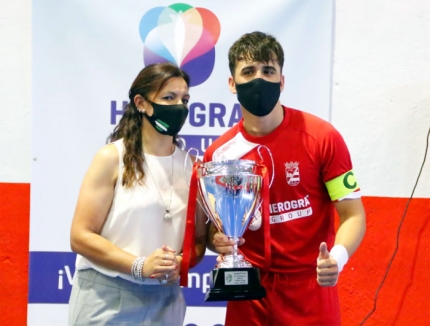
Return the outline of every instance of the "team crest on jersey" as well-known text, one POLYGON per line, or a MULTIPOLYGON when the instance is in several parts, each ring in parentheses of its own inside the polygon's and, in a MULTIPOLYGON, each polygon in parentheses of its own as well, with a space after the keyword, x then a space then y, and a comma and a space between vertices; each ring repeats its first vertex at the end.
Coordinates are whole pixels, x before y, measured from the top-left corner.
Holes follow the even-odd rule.
POLYGON ((299 185, 300 181, 299 166, 299 162, 287 162, 286 164, 285 162, 285 167, 286 177, 288 185, 293 186, 299 185))

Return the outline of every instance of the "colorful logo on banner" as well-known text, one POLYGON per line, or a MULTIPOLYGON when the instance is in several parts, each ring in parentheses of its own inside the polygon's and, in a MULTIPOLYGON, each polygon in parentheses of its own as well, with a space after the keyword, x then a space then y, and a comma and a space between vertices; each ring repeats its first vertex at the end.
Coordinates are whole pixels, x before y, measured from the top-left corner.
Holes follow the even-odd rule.
POLYGON ((190 76, 191 81, 190 86, 196 86, 206 81, 213 71, 215 60, 215 44, 217 43, 220 33, 220 24, 218 19, 210 10, 203 8, 195 8, 187 4, 181 3, 177 3, 166 7, 155 7, 144 14, 140 22, 139 30, 141 39, 144 44, 143 59, 145 66, 155 63, 162 62, 172 62, 187 72, 190 76))

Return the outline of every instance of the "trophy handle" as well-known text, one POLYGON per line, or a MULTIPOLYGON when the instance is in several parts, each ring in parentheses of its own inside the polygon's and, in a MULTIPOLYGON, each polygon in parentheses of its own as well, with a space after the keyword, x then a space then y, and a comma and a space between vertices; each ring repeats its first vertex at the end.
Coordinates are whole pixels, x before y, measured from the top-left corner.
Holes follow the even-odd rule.
POLYGON ((270 189, 273 183, 275 173, 274 162, 273 156, 270 150, 267 146, 263 145, 259 145, 257 149, 259 155, 261 160, 264 162, 264 161, 263 157, 260 151, 261 148, 265 148, 268 152, 270 156, 272 165, 272 175, 271 180, 269 186, 270 189))
MULTIPOLYGON (((196 154, 196 159, 200 154, 200 153, 198 149, 194 148, 191 147, 187 152, 185 157, 183 170, 184 174, 184 176, 186 176, 186 170, 188 159, 191 155, 190 153, 194 151, 196 154)), ((207 209, 204 205, 199 198, 200 198, 200 192, 197 193, 199 194, 196 199, 196 200, 203 211, 206 214, 207 220, 206 224, 207 223, 210 221, 209 216, 210 216, 207 209)), ((185 178, 187 185, 189 189, 191 186, 189 182, 186 177, 185 178)))
MULTIPOLYGON (((205 214, 207 219, 206 224, 210 222, 211 221, 210 216, 209 210, 204 204, 204 200, 203 203, 200 199, 201 193, 199 189, 198 194, 196 200, 199 205, 202 209, 205 214)), ((216 225, 217 229, 219 229, 219 225, 216 225)))
MULTIPOLYGON (((190 152, 195 151, 196 155, 194 156, 198 157, 200 153, 198 149, 194 148, 190 148, 186 153, 183 169, 184 175, 185 176, 186 176, 186 172, 187 163, 188 159, 191 155, 190 156, 190 152)), ((188 188, 190 188, 190 184, 187 179, 186 177, 185 178, 185 180, 188 186, 188 188)))

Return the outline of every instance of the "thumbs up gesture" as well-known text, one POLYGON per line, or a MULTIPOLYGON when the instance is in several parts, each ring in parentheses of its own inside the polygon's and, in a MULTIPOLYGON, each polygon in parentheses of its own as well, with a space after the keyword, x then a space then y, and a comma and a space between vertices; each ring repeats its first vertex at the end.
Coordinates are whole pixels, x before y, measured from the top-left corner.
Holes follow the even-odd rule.
POLYGON ((326 242, 321 242, 319 250, 319 255, 317 261, 317 266, 316 270, 317 274, 317 281, 320 286, 333 286, 337 283, 339 272, 338 266, 336 261, 330 254, 328 250, 326 242))

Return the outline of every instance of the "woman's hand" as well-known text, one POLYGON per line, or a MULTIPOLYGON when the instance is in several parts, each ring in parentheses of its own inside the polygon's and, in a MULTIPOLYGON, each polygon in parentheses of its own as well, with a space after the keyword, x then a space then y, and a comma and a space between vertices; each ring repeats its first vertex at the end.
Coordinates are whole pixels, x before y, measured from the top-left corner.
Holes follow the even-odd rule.
POLYGON ((144 277, 148 277, 154 279, 158 279, 162 285, 164 284, 176 282, 178 275, 179 266, 177 256, 174 254, 177 252, 168 246, 164 245, 163 247, 154 251, 151 255, 147 257, 143 266, 142 273, 144 277))

